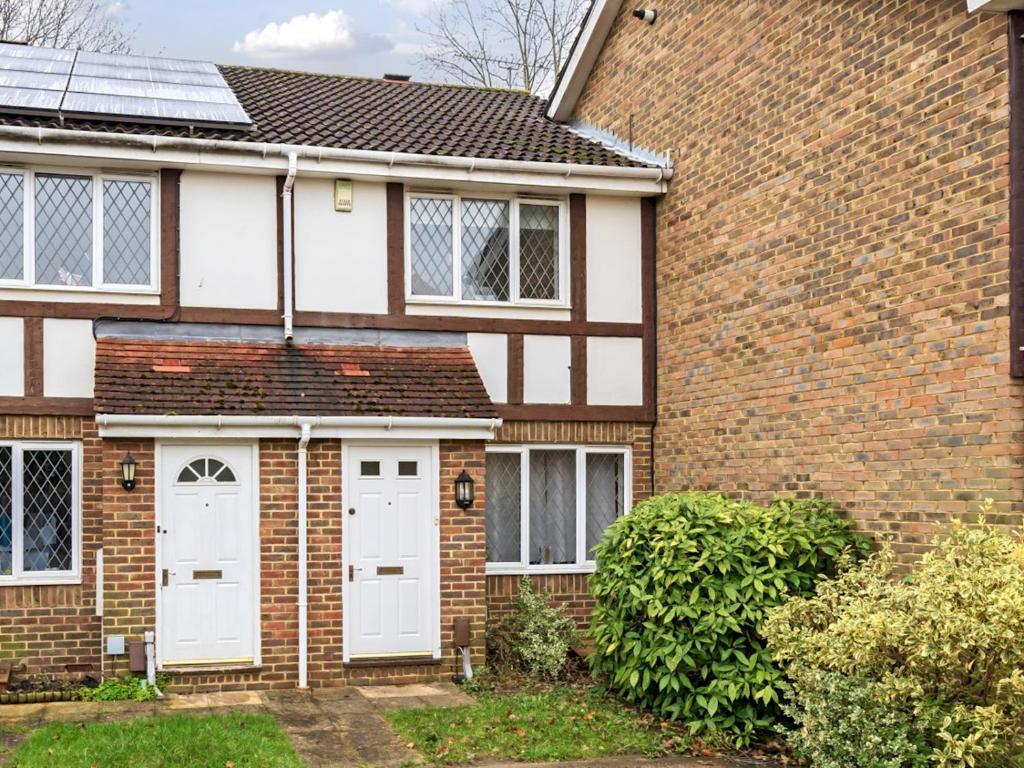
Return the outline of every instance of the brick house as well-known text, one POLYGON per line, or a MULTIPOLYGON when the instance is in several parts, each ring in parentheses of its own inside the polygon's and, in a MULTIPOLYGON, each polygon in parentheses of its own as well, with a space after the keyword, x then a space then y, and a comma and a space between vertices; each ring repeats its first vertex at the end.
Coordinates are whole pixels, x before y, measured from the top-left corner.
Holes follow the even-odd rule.
POLYGON ((485 619, 506 609, 520 575, 530 573, 585 619, 592 546, 608 523, 651 490, 651 430, 654 412, 654 202, 672 172, 548 120, 542 100, 520 93, 45 49, 0 43, 0 488, 0 659, 23 664, 25 673, 125 673, 128 662, 117 646, 153 636, 157 663, 177 688, 293 687, 448 677, 456 668, 455 623, 469 620, 471 660, 482 661, 485 619), (466 473, 473 482, 473 503, 457 504, 455 482, 466 473))
POLYGON ((913 559, 952 516, 971 516, 985 496, 996 500, 997 522, 1020 527, 1024 510, 1024 228, 1024 118, 1023 8, 1017 0, 896 0, 887 3, 798 1, 726 3, 659 0, 636 4, 594 0, 574 50, 549 103, 548 116, 595 135, 609 135, 673 159, 674 176, 657 209, 657 418, 654 433, 654 491, 710 487, 761 499, 777 495, 821 495, 836 500, 864 529, 894 537, 902 557, 913 559), (653 25, 633 16, 643 6, 658 12, 653 25))

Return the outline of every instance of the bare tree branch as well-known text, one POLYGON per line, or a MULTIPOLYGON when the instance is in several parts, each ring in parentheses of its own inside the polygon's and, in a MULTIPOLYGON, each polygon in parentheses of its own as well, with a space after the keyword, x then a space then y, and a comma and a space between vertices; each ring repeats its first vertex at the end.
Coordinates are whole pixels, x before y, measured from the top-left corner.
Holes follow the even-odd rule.
POLYGON ((100 0, 0 0, 0 39, 51 47, 70 48, 117 53, 130 52, 129 36, 117 19, 112 5, 100 0))
POLYGON ((434 74, 465 84, 524 89, 533 92, 550 85, 566 58, 587 0, 453 0, 446 4, 439 4, 425 27, 419 30, 427 39, 425 50, 417 59, 434 74))

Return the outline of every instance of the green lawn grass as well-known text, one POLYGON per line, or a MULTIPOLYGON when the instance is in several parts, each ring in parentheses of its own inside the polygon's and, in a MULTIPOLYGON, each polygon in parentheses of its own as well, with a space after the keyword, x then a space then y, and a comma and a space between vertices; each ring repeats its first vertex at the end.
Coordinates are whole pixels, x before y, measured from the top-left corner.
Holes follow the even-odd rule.
POLYGON ((481 692, 476 704, 462 707, 387 711, 385 715, 401 739, 432 764, 461 764, 485 758, 530 761, 570 760, 620 754, 656 755, 681 749, 684 745, 676 730, 611 698, 567 688, 556 688, 547 692, 503 694, 481 692))
POLYGON ((251 768, 303 768, 303 764, 273 718, 267 715, 228 713, 213 716, 172 715, 112 723, 53 723, 36 730, 7 759, 5 765, 11 768, 251 768))

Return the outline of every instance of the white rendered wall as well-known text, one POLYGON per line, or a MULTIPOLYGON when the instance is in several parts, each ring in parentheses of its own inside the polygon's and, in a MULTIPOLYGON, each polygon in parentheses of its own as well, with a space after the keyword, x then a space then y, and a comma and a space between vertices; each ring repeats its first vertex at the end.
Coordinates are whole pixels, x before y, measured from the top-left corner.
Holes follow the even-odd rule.
POLYGON ((639 338, 589 337, 587 341, 587 404, 600 405, 643 405, 643 341, 639 338))
POLYGON ((487 391, 492 401, 496 403, 506 403, 508 374, 507 363, 507 335, 499 334, 467 333, 468 345, 487 391))
POLYGON ((588 195, 586 203, 587 273, 587 319, 593 321, 638 323, 642 321, 641 297, 641 204, 640 198, 619 198, 588 195))
POLYGON ((296 309, 311 311, 386 314, 388 309, 387 262, 387 208, 385 184, 353 182, 353 208, 351 212, 336 212, 334 206, 334 179, 304 178, 300 176, 295 183, 295 209, 296 309))
POLYGON ((94 391, 95 344, 91 320, 45 318, 43 324, 43 394, 48 397, 92 398, 94 391))
POLYGON ((571 360, 571 347, 570 338, 566 336, 526 335, 524 339, 523 350, 524 377, 523 384, 523 398, 525 403, 568 404, 571 398, 570 370, 571 360))
POLYGON ((211 173, 188 171, 182 174, 180 195, 181 303, 185 306, 273 309, 278 306, 276 182, 273 176, 211 173))
POLYGON ((24 320, 19 317, 1 317, 0 322, 0 385, 0 396, 24 396, 24 320))

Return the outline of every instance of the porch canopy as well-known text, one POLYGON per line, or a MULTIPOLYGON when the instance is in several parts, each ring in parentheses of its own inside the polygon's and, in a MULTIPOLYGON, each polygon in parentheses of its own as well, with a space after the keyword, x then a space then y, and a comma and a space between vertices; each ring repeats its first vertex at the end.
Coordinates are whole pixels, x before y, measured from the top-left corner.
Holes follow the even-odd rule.
POLYGON ((144 338, 97 334, 94 404, 102 436, 154 436, 202 432, 256 436, 293 433, 300 423, 312 424, 318 436, 371 436, 399 432, 408 437, 488 438, 501 422, 469 351, 459 334, 429 334, 422 340, 411 334, 396 338, 400 345, 364 343, 325 343, 183 338, 144 338))

